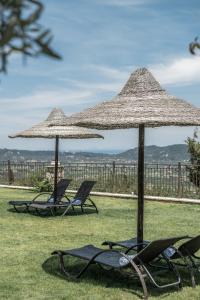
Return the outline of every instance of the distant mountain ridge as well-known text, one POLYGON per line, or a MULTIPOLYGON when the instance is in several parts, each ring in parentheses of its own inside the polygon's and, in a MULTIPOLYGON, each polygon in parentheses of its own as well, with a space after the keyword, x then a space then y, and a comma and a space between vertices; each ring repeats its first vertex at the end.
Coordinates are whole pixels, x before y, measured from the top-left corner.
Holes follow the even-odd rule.
MULTIPOLYGON (((154 145, 145 147, 145 160, 148 161, 187 161, 191 158, 188 152, 188 148, 186 144, 176 144, 174 145, 165 146, 161 147, 157 146, 154 145)), ((134 148, 121 153, 116 156, 119 158, 124 158, 128 159, 137 160, 137 156, 138 148, 134 148)))
MULTIPOLYGON (((186 144, 176 144, 174 145, 164 146, 160 147, 154 145, 145 147, 145 161, 150 162, 170 162, 187 161, 191 158, 188 152, 188 148, 186 144)), ((117 154, 98 153, 90 152, 60 152, 59 157, 60 161, 64 162, 75 161, 108 161, 112 160, 123 161, 136 161, 138 148, 134 148, 117 154)), ((0 149, 0 161, 4 161, 8 160, 15 161, 51 161, 54 157, 54 151, 31 151, 27 150, 7 149, 0 149)))

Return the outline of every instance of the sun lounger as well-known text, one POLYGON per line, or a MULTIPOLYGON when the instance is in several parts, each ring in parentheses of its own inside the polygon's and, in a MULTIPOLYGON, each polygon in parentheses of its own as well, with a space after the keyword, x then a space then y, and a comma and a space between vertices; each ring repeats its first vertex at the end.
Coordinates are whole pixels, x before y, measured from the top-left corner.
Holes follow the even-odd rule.
POLYGON ((83 213, 85 208, 94 208, 98 214, 98 210, 95 204, 90 198, 89 196, 91 191, 93 187, 96 182, 94 181, 89 181, 87 180, 83 182, 82 183, 77 192, 74 198, 72 199, 67 198, 68 201, 56 203, 48 203, 42 204, 32 203, 29 207, 29 209, 33 208, 36 209, 40 215, 41 211, 46 211, 50 210, 53 216, 56 209, 64 209, 63 216, 71 209, 75 210, 75 208, 80 207, 83 213))
POLYGON ((149 266, 155 259, 159 257, 163 251, 180 240, 185 237, 175 237, 166 239, 156 240, 150 243, 140 251, 137 254, 136 251, 133 255, 129 255, 131 250, 135 247, 138 247, 138 244, 137 244, 124 253, 114 249, 104 249, 98 248, 92 245, 89 245, 79 248, 67 250, 55 250, 51 255, 58 255, 59 258, 61 271, 67 276, 71 277, 71 274, 67 270, 64 263, 64 257, 69 256, 76 257, 86 261, 86 265, 75 277, 79 279, 88 268, 91 264, 95 264, 111 268, 111 270, 115 269, 119 270, 127 268, 131 268, 132 272, 136 274, 139 279, 143 289, 144 297, 146 300, 148 297, 147 287, 145 281, 146 276, 157 288, 164 288, 172 286, 179 286, 181 282, 179 274, 175 266, 171 262, 170 260, 166 258, 167 264, 171 268, 164 268, 168 271, 173 271, 176 276, 176 280, 170 283, 162 284, 157 283, 154 278, 149 266))
MULTIPOLYGON (((21 207, 26 208, 24 209, 28 210, 29 206, 34 203, 34 204, 38 204, 42 205, 47 204, 54 203, 54 193, 46 192, 42 192, 37 195, 31 200, 30 201, 26 200, 21 200, 9 201, 8 204, 13 206, 14 208, 17 212, 21 212, 22 211, 18 209, 21 207), (47 200, 39 201, 38 199, 44 195, 47 196, 47 200)), ((71 181, 71 179, 61 179, 57 184, 57 198, 56 203, 59 203, 65 195, 66 190, 68 187, 71 181)))

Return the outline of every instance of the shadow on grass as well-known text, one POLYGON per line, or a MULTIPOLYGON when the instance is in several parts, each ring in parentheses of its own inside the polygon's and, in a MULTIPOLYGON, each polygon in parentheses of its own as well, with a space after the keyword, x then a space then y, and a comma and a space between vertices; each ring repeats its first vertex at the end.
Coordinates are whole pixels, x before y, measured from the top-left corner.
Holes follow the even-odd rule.
MULTIPOLYGON (((59 261, 57 256, 52 256, 45 261, 42 265, 43 270, 47 273, 60 279, 78 284, 80 281, 84 283, 88 283, 92 285, 98 285, 105 288, 119 288, 126 292, 130 293, 143 299, 143 294, 139 279, 131 277, 118 272, 117 270, 106 270, 95 264, 90 266, 88 270, 84 273, 81 279, 76 279, 70 278, 63 274, 60 270, 59 265, 59 261)), ((86 264, 83 260, 67 256, 65 259, 65 266, 68 266, 67 271, 73 276, 79 273, 83 269, 86 264)), ((148 282, 146 282, 150 297, 151 296, 157 297, 166 296, 173 295, 173 293, 178 291, 178 287, 173 287, 165 289, 159 290, 154 287, 148 282)), ((169 283, 170 280, 173 281, 173 276, 165 276, 161 278, 162 284, 169 283)), ((184 285, 190 286, 190 281, 187 277, 187 280, 184 280, 184 285)))
MULTIPOLYGON (((56 215, 52 215, 50 210, 40 210, 40 212, 38 212, 34 209, 28 210, 25 208, 19 207, 17 212, 14 208, 8 208, 7 211, 10 212, 17 214, 29 214, 33 216, 40 217, 61 217, 64 211, 65 210, 57 210, 55 214, 56 215)), ((81 209, 77 209, 73 211, 72 209, 70 210, 69 210, 65 216, 62 217, 73 216, 80 216, 84 215, 97 214, 95 210, 88 209, 84 209, 84 212, 81 211, 81 209)))
POLYGON ((103 208, 103 213, 105 217, 109 217, 116 218, 116 216, 123 217, 121 218, 129 217, 129 218, 137 215, 137 209, 133 208, 125 208, 121 207, 118 209, 117 209, 113 207, 111 208, 103 208))
POLYGON ((20 207, 17 212, 14 208, 8 208, 7 211, 10 212, 18 214, 18 213, 22 213, 26 214, 29 212, 25 209, 27 208, 20 207))
MULTIPOLYGON (((9 212, 15 213, 15 214, 19 213, 23 213, 25 214, 29 213, 34 216, 46 217, 57 217, 61 216, 64 211, 64 209, 57 209, 57 210, 54 216, 52 216, 51 211, 49 210, 40 210, 40 214, 38 214, 36 210, 31 208, 28 210, 23 206, 18 206, 17 208, 18 212, 12 207, 10 207, 6 210, 9 212)), ((131 215, 136 215, 136 211, 138 211, 134 208, 130 208, 132 209, 120 207, 119 209, 115 209, 114 207, 110 208, 105 208, 104 206, 102 210, 100 208, 99 213, 100 214, 104 213, 103 214, 104 217, 108 217, 111 218, 116 219, 116 217, 120 218, 122 217, 129 216, 131 211, 131 215)), ((88 215, 93 214, 97 214, 95 209, 85 208, 83 213, 81 210, 82 209, 78 207, 74 209, 74 212, 71 208, 65 216, 78 216, 86 214, 88 215)))

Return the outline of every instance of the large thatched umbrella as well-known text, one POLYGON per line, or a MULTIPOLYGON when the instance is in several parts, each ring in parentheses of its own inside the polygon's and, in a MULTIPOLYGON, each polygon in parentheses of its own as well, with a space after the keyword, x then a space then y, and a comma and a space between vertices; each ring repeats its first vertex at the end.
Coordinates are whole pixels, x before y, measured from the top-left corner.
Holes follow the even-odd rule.
POLYGON ((170 95, 165 91, 146 68, 141 68, 132 73, 129 79, 119 94, 115 98, 110 101, 104 102, 81 112, 73 115, 66 120, 66 124, 70 124, 99 129, 111 129, 134 128, 139 128, 138 166, 138 206, 137 229, 137 237, 139 242, 143 241, 143 224, 144 202, 144 141, 145 127, 174 126, 195 126, 200 125, 200 109, 196 108, 185 101, 170 95))
POLYGON ((57 198, 57 186, 58 164, 59 139, 59 138, 68 139, 79 139, 98 138, 102 138, 104 137, 93 131, 88 129, 75 126, 62 126, 66 119, 64 112, 60 109, 54 108, 49 115, 46 120, 34 126, 27 130, 18 133, 14 135, 11 135, 8 137, 13 138, 19 137, 26 138, 55 138, 55 158, 54 181, 54 202, 57 198))

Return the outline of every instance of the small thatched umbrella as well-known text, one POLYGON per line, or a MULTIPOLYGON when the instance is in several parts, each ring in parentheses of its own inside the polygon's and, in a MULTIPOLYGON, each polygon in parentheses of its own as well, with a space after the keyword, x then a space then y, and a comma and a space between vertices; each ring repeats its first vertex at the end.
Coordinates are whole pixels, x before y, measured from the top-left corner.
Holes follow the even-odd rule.
POLYGON ((66 119, 64 112, 60 109, 54 108, 49 115, 46 120, 34 126, 27 130, 18 133, 14 135, 11 135, 8 137, 13 138, 19 137, 26 138, 55 138, 55 158, 54 181, 54 202, 57 198, 57 185, 58 163, 59 140, 59 138, 68 139, 79 139, 98 138, 102 138, 104 137, 93 131, 88 129, 75 126, 62 126, 66 119))
POLYGON ((138 206, 137 229, 137 237, 139 242, 143 241, 143 225, 144 203, 144 139, 145 127, 174 126, 195 126, 200 125, 200 109, 196 108, 190 104, 186 102, 168 94, 160 85, 146 68, 141 68, 132 73, 129 79, 122 90, 113 100, 101 103, 91 108, 87 109, 82 112, 75 114, 66 120, 66 124, 70 124, 99 129, 110 129, 139 128, 138 166, 138 206))

